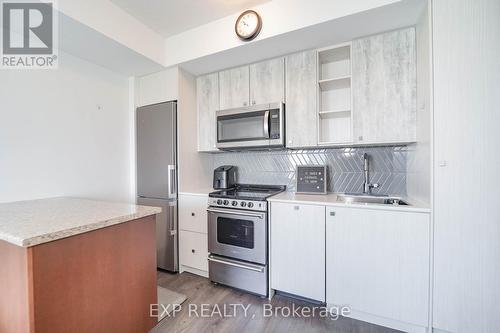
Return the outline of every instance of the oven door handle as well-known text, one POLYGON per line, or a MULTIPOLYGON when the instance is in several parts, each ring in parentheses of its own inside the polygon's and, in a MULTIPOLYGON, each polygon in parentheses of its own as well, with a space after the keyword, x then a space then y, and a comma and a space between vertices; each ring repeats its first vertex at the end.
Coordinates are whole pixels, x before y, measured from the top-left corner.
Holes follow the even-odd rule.
POLYGON ((228 210, 208 209, 207 208, 207 212, 217 213, 221 213, 235 215, 245 216, 252 217, 256 217, 261 219, 265 218, 263 216, 263 214, 258 214, 242 212, 238 211, 228 210))
POLYGON ((264 271, 264 267, 258 267, 260 268, 245 265, 231 262, 214 258, 213 256, 209 255, 208 257, 208 261, 211 261, 222 264, 235 267, 249 270, 261 273, 264 271))

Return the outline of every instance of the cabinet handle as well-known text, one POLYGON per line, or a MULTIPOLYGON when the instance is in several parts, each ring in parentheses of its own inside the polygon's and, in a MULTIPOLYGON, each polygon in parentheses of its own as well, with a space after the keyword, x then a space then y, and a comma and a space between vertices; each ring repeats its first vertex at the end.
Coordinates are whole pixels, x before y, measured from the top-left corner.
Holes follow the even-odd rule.
POLYGON ((247 102, 243 102, 243 106, 247 106, 248 103, 247 102))
POLYGON ((294 210, 298 210, 301 208, 298 206, 294 206, 294 210))
POLYGON ((335 216, 336 215, 335 211, 330 211, 329 215, 331 216, 335 216))
POLYGON ((363 141, 363 136, 359 136, 358 139, 359 141, 363 141))
POLYGON ((252 101, 252 105, 255 105, 257 103, 254 101, 252 101))
POLYGON ((193 249, 190 251, 194 254, 195 253, 195 249, 193 249))
POLYGON ((193 216, 194 218, 195 214, 194 211, 193 213, 192 211, 191 216, 193 216))

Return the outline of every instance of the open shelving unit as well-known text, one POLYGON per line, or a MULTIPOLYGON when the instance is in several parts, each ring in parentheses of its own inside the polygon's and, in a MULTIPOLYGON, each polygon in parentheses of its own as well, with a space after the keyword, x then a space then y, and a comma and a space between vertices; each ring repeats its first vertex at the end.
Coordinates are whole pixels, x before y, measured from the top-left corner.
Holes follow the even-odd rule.
POLYGON ((351 80, 351 42, 318 50, 318 119, 319 125, 318 144, 323 145, 332 145, 342 143, 347 143, 352 141, 352 103, 351 80))

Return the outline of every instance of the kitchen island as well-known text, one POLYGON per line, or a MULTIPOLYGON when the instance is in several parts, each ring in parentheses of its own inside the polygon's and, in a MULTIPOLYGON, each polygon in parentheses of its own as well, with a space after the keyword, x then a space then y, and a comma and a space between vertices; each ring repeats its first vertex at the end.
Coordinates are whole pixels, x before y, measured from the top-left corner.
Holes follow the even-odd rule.
POLYGON ((156 214, 160 213, 160 208, 72 198, 52 198, 0 204, 0 332, 148 332, 157 321, 149 315, 150 304, 157 304, 155 225, 156 214))

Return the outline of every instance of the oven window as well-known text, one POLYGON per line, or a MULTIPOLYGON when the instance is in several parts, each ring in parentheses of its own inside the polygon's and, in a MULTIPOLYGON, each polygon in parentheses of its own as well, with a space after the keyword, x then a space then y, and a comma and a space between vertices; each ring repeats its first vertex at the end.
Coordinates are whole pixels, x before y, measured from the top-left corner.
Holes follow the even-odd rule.
POLYGON ((232 218, 218 217, 217 220, 217 239, 218 243, 226 244, 250 249, 254 248, 254 225, 253 221, 232 218))
POLYGON ((253 112, 253 113, 225 116, 219 116, 217 120, 218 132, 218 142, 226 142, 248 140, 256 140, 269 139, 269 135, 264 130, 265 112, 253 112))

